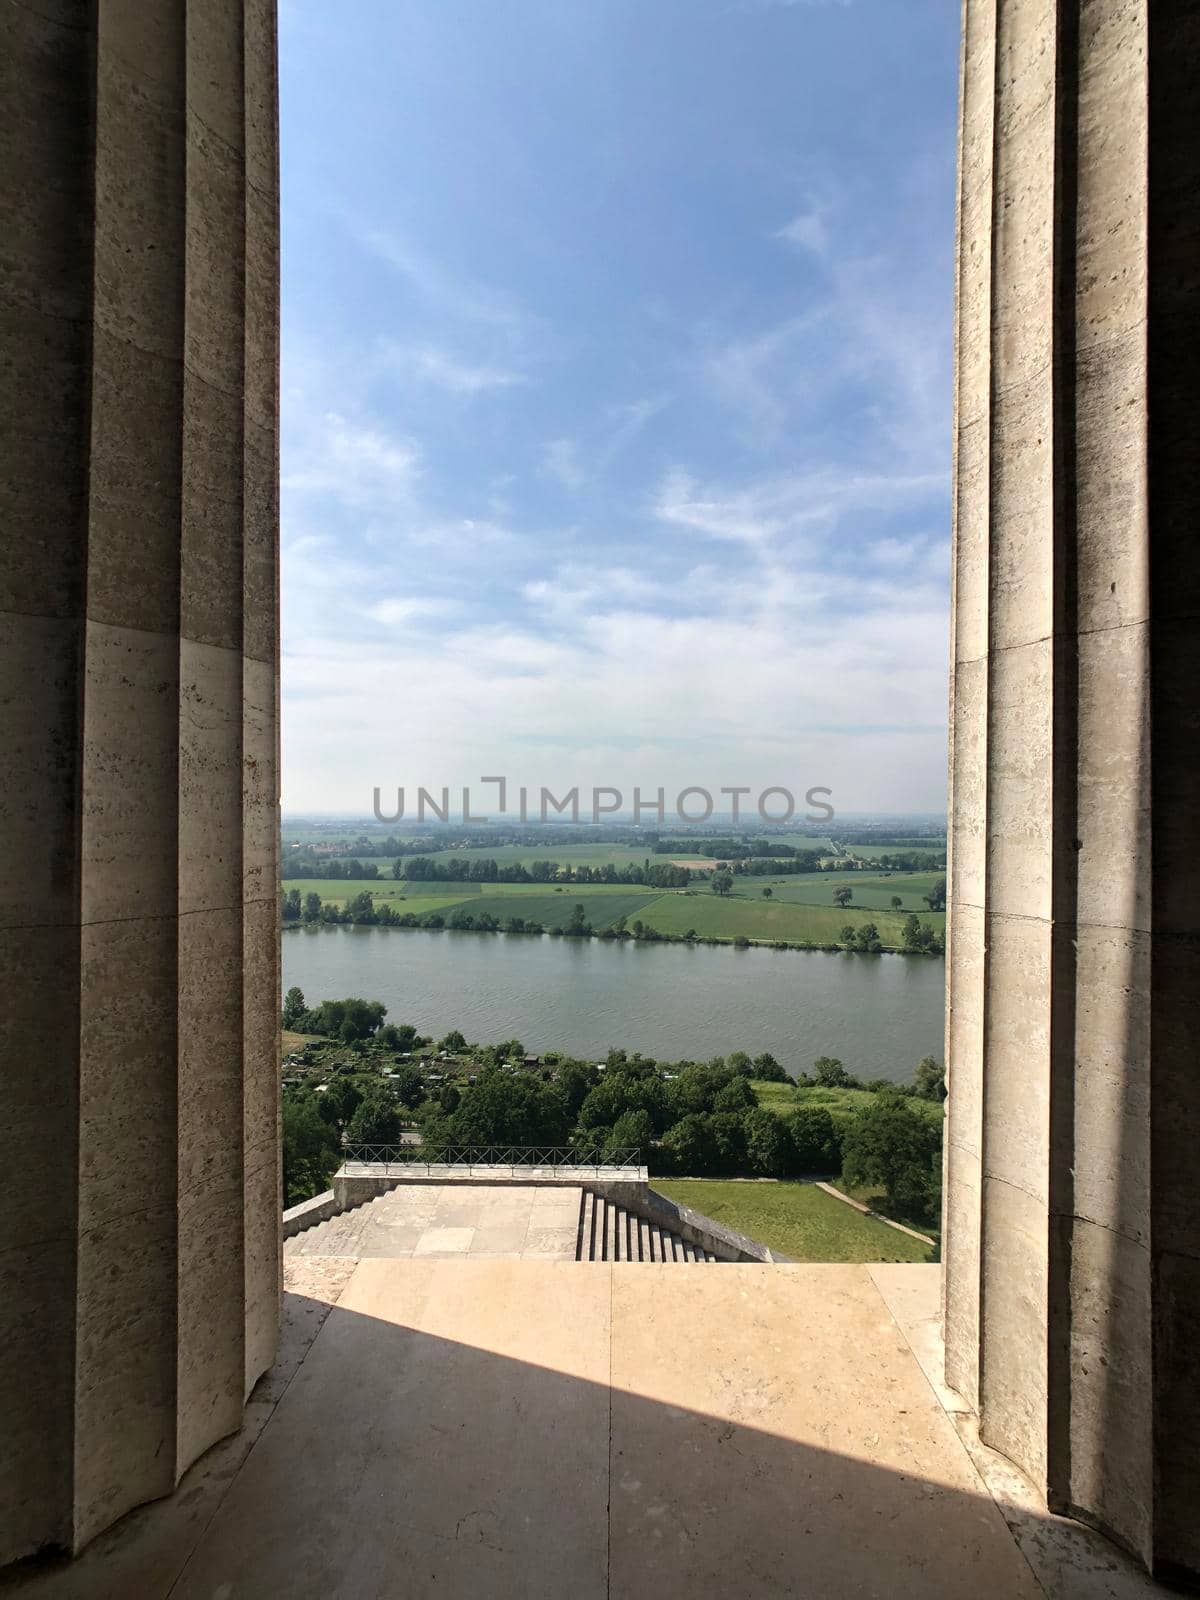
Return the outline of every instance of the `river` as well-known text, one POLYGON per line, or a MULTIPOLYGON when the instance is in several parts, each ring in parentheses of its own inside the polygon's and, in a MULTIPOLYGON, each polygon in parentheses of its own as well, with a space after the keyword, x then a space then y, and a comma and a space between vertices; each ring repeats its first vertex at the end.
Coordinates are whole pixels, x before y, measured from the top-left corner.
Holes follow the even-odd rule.
POLYGON ((282 939, 284 989, 299 985, 310 1007, 325 999, 355 996, 384 1001, 390 1022, 412 1024, 435 1038, 457 1026, 471 1041, 490 1042, 516 1037, 534 1052, 551 1049, 598 1062, 614 1046, 666 1060, 769 1051, 793 1074, 806 1071, 818 1055, 836 1056, 856 1076, 907 1081, 923 1055, 943 1056, 944 962, 939 958, 739 949, 733 947, 352 927, 287 930, 282 939))

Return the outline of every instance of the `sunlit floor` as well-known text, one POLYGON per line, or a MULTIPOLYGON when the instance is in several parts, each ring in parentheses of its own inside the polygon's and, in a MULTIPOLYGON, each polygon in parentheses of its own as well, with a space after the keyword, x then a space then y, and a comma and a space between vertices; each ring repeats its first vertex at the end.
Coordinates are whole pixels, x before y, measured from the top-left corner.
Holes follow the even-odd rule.
POLYGON ((291 1257, 287 1260, 287 1319, 281 1363, 256 1392, 246 1430, 203 1458, 171 1499, 136 1513, 71 1565, 25 1573, 18 1587, 47 1596, 246 1600, 261 1597, 631 1597, 943 1597, 1126 1596, 1143 1584, 1104 1542, 993 1494, 920 1364, 934 1362, 938 1268, 918 1266, 728 1266, 716 1272, 662 1271, 651 1265, 510 1260, 291 1257))

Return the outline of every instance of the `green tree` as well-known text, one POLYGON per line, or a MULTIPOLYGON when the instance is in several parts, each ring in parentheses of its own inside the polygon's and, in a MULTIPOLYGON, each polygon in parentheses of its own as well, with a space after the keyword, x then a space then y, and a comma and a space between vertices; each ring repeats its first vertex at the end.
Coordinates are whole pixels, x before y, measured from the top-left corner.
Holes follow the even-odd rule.
POLYGON ((345 909, 346 919, 355 924, 369 925, 377 922, 372 895, 369 890, 362 890, 350 899, 345 909))
POLYGON ((438 1049, 453 1054, 459 1054, 466 1049, 467 1041, 462 1032, 456 1029, 451 1029, 438 1043, 438 1049))
POLYGON ((371 1093, 363 1098, 354 1113, 349 1125, 347 1136, 350 1145, 391 1146, 398 1144, 400 1132, 400 1117, 393 1099, 383 1089, 373 1089, 371 1093))
POLYGON ((322 902, 319 893, 310 891, 305 895, 304 900, 303 920, 310 923, 320 920, 322 909, 322 902))
POLYGON ((883 1188, 890 1208, 903 1215, 930 1218, 939 1188, 935 1168, 941 1150, 941 1131, 899 1094, 882 1092, 849 1123, 843 1138, 843 1171, 848 1184, 858 1187, 877 1185, 883 1188))
POLYGON ((715 1163, 715 1148, 707 1116, 692 1113, 683 1117, 666 1130, 662 1142, 662 1149, 670 1164, 671 1170, 680 1175, 705 1176, 713 1170, 715 1163))
POLYGON ((713 892, 722 897, 729 895, 733 887, 733 876, 727 871, 714 873, 711 882, 711 888, 713 892))
POLYGON ((780 1082, 788 1082, 788 1075, 783 1067, 771 1053, 765 1051, 753 1060, 752 1067, 752 1077, 763 1081, 780 1082))
POLYGON ((455 1145, 508 1146, 556 1145, 565 1140, 568 1124, 565 1102, 557 1088, 530 1074, 505 1072, 498 1068, 490 1068, 481 1073, 474 1084, 463 1089, 460 1104, 447 1123, 451 1140, 455 1145))
POLYGON ((893 894, 890 901, 892 909, 898 912, 902 907, 902 897, 893 894))
POLYGON ((282 1142, 283 1196, 285 1206, 295 1205, 323 1191, 339 1163, 340 1141, 336 1130, 319 1115, 318 1105, 311 1095, 284 1098, 281 1110, 282 1142))
POLYGON ((461 1103, 461 1091, 453 1081, 448 1081, 442 1085, 437 1098, 437 1102, 441 1112, 447 1116, 452 1115, 458 1108, 461 1103))
POLYGON ((757 1100, 747 1078, 743 1076, 735 1076, 717 1092, 713 1101, 713 1110, 719 1112, 739 1112, 755 1109, 757 1105, 757 1100))
POLYGON ((826 1107, 801 1104, 784 1119, 794 1147, 795 1171, 802 1173, 830 1173, 838 1171, 841 1165, 841 1149, 837 1128, 826 1107))
POLYGON ((947 1093, 944 1066, 940 1064, 931 1056, 925 1056, 918 1064, 915 1071, 914 1080, 917 1096, 934 1101, 944 1101, 947 1093))
POLYGON ((381 1002, 352 998, 341 1000, 326 1000, 309 1015, 310 1030, 325 1036, 348 1042, 373 1036, 381 1025, 386 1014, 386 1008, 381 1002))
POLYGON ((935 880, 928 894, 923 897, 930 910, 935 912, 945 910, 947 889, 946 879, 942 877, 935 880))
POLYGON ((735 1073, 743 1077, 749 1077, 753 1075, 752 1069, 753 1064, 749 1056, 744 1051, 734 1051, 727 1057, 727 1066, 735 1073))
POLYGON ((604 1141, 604 1150, 607 1155, 617 1150, 635 1149, 640 1153, 640 1159, 644 1164, 653 1141, 653 1127, 650 1114, 641 1108, 624 1112, 611 1127, 604 1141))
POLYGON ((564 1099, 569 1119, 573 1121, 578 1118, 580 1109, 596 1078, 594 1069, 579 1061, 567 1061, 558 1068, 556 1085, 564 1099))
POLYGON ((425 1085, 423 1075, 417 1067, 408 1064, 401 1066, 392 1082, 393 1090, 398 1100, 408 1109, 414 1109, 421 1104, 425 1097, 425 1085))
POLYGON ((823 1087, 846 1087, 849 1083, 849 1076, 842 1062, 836 1058, 821 1056, 814 1061, 814 1075, 817 1083, 823 1087))
POLYGON ((767 886, 761 890, 761 894, 764 899, 768 899, 772 898, 773 891, 771 887, 767 886))
POLYGON ((363 1088, 353 1077, 339 1074, 331 1079, 320 1101, 320 1113, 327 1122, 344 1127, 349 1123, 363 1098, 363 1088))
POLYGON ((743 1171, 747 1160, 746 1133, 744 1122, 746 1113, 742 1111, 716 1111, 708 1117, 709 1131, 714 1150, 714 1170, 720 1173, 735 1175, 743 1171))
POLYGON ((771 1112, 756 1108, 746 1113, 743 1122, 747 1160, 754 1171, 770 1177, 784 1177, 794 1170, 795 1150, 793 1141, 783 1119, 771 1112))
POLYGON ((282 1025, 284 1029, 297 1030, 306 1014, 307 1008, 302 990, 297 985, 288 989, 284 1002, 282 1016, 282 1025))
POLYGON ((834 889, 832 897, 835 904, 843 909, 851 900, 853 892, 852 889, 846 886, 839 886, 834 889))

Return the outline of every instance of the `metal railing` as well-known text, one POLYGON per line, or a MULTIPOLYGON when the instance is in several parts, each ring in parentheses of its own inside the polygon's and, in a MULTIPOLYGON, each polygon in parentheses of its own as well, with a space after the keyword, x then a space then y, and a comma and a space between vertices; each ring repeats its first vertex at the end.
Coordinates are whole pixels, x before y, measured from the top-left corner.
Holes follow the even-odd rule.
POLYGON ((640 1167, 640 1148, 627 1147, 605 1150, 570 1147, 510 1147, 492 1146, 435 1148, 418 1145, 351 1145, 343 1153, 344 1162, 383 1167, 386 1174, 392 1167, 434 1169, 459 1168, 471 1171, 495 1167, 582 1170, 596 1173, 640 1167))

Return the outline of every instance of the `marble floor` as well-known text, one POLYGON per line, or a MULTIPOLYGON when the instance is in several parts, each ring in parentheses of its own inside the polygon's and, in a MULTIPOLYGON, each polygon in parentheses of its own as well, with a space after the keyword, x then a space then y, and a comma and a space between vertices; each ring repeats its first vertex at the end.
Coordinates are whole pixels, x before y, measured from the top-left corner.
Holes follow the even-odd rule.
POLYGON ((937 1266, 726 1266, 719 1272, 664 1272, 653 1265, 471 1256, 408 1258, 290 1255, 285 1262, 285 1320, 280 1362, 254 1392, 243 1431, 207 1453, 170 1498, 132 1514, 72 1563, 42 1562, 0 1579, 0 1587, 42 1600, 308 1600, 440 1597, 445 1600, 695 1600, 787 1596, 807 1600, 1035 1600, 1127 1600, 1156 1591, 1105 1540, 1042 1512, 971 1437, 938 1380, 937 1266))

